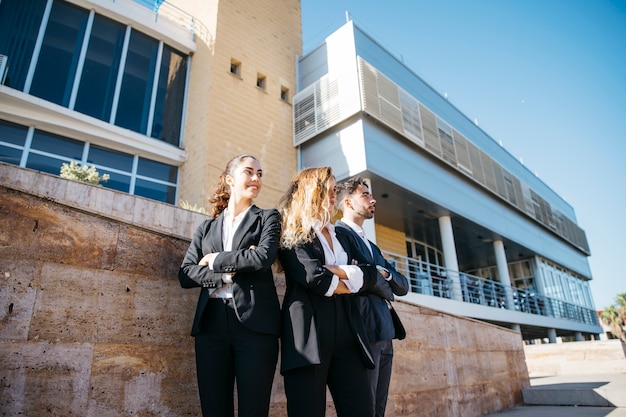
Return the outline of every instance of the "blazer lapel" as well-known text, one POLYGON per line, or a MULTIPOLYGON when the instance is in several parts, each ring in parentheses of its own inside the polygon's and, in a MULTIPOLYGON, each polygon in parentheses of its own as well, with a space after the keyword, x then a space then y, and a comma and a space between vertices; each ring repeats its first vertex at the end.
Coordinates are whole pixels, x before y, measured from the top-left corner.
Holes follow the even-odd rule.
POLYGON ((369 249, 363 240, 349 225, 344 223, 338 220, 337 225, 346 229, 352 234, 356 241, 359 246, 359 248, 362 253, 368 261, 374 261, 373 257, 369 249))
POLYGON ((224 217, 222 212, 214 221, 214 224, 212 225, 213 229, 209 239, 210 245, 213 251, 216 252, 223 251, 223 242, 222 237, 223 225, 224 217))
POLYGON ((245 214, 233 237, 232 248, 233 250, 238 249, 242 249, 240 248, 243 239, 248 231, 256 221, 260 210, 256 206, 252 205, 245 214))

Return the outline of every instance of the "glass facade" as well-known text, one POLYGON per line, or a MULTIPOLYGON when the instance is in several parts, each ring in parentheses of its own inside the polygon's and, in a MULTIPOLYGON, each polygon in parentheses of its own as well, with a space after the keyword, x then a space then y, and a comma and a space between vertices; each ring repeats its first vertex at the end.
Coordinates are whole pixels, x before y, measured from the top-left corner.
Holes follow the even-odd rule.
MULTIPOLYGON (((0 53, 8 58, 9 68, 5 85, 78 112, 176 146, 180 146, 189 61, 186 55, 130 26, 124 25, 99 14, 61 0, 1 0, 0 5, 0 53)), ((6 162, 58 175, 62 163, 74 160, 96 166, 99 172, 109 174, 111 179, 103 186, 175 204, 178 168, 92 144, 76 138, 70 138, 0 120, 0 161, 6 162)))
POLYGON ((176 202, 178 167, 169 165, 84 142, 54 134, 30 127, 22 126, 0 119, 0 161, 52 174, 59 175, 62 164, 74 161, 96 167, 99 174, 110 174, 110 180, 100 184, 104 187, 172 204, 176 202))

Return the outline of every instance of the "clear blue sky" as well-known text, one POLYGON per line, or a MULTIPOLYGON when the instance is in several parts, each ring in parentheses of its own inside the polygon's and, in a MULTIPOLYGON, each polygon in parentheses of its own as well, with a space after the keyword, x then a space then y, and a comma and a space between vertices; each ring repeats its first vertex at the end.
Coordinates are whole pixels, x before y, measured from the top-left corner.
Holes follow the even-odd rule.
POLYGON ((579 225, 586 231, 592 254, 589 261, 594 279, 591 286, 597 310, 613 304, 617 293, 626 292, 626 131, 626 0, 389 0, 382 2, 363 0, 301 0, 303 25, 303 47, 305 52, 321 43, 324 38, 346 22, 346 11, 353 21, 443 95, 447 93, 449 100, 517 158, 574 207, 579 225))

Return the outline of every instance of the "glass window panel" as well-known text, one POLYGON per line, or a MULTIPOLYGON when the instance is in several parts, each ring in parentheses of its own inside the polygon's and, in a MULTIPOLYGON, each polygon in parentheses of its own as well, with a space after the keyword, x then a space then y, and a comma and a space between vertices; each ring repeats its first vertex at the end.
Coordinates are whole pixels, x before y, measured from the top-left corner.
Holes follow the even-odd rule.
POLYGON ((113 99, 124 40, 126 27, 103 16, 96 15, 93 24, 76 101, 74 109, 79 112, 89 115, 108 122, 110 118, 113 99))
POLYGON ((67 3, 57 1, 53 4, 32 84, 30 94, 64 106, 68 105, 78 62, 82 42, 88 18, 88 11, 67 3))
POLYGON ((0 141, 8 143, 15 145, 24 146, 28 130, 27 126, 22 126, 8 121, 0 120, 0 141))
POLYGON ((125 66, 115 124, 128 129, 145 134, 147 129, 148 116, 158 49, 158 42, 150 37, 133 30, 130 39, 125 66))
POLYGON ((178 169, 177 167, 141 158, 139 158, 137 173, 139 175, 148 177, 158 179, 162 181, 166 181, 172 183, 177 183, 177 177, 178 169))
POLYGON ((21 160, 22 152, 24 152, 20 149, 11 148, 4 146, 0 145, 0 162, 11 163, 9 164, 19 165, 21 160))
POLYGON ((105 169, 98 169, 98 173, 101 175, 107 174, 111 177, 105 182, 101 182, 100 185, 107 188, 128 193, 130 192, 130 182, 131 178, 130 175, 126 175, 114 172, 111 172, 105 169))
POLYGON ((60 169, 63 163, 66 163, 67 161, 55 158, 34 153, 31 152, 28 157, 26 167, 51 174, 60 175, 60 169))
POLYGON ((35 131, 30 149, 38 150, 59 155, 79 161, 82 160, 82 156, 84 145, 84 143, 79 141, 67 138, 47 132, 35 131))
POLYGON ((22 91, 31 60, 40 25, 47 0, 1 0, 0 5, 0 54, 8 56, 8 72, 5 81, 5 85, 22 91))
POLYGON ((178 146, 180 140, 181 124, 186 81, 187 69, 187 58, 167 45, 164 45, 163 49, 160 73, 157 89, 157 94, 154 112, 152 131, 151 136, 155 138, 161 139, 168 143, 178 146))
POLYGON ((136 181, 134 194, 140 196, 172 204, 175 204, 175 199, 176 187, 157 183, 141 179, 137 179, 136 181))
POLYGON ((100 147, 95 145, 91 145, 89 151, 87 162, 90 165, 97 165, 128 172, 131 173, 133 164, 133 156, 128 154, 100 147))

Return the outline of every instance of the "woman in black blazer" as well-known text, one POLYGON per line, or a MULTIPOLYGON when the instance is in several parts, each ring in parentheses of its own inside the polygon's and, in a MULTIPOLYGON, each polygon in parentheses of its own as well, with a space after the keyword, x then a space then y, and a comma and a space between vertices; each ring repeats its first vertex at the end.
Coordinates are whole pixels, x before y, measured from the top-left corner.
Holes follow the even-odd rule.
POLYGON ((290 189, 282 199, 280 206, 283 228, 278 256, 286 277, 286 292, 284 298, 281 343, 281 369, 284 379, 288 416, 293 417, 323 417, 326 409, 326 387, 330 390, 338 417, 373 417, 372 396, 366 372, 373 364, 368 348, 367 336, 353 301, 354 294, 369 289, 376 281, 376 266, 367 264, 350 235, 335 230, 330 220, 334 212, 335 180, 330 167, 305 169, 294 177, 290 189))
POLYGON ((231 160, 222 174, 214 196, 210 200, 213 205, 210 218, 203 222, 195 232, 179 272, 179 281, 183 288, 201 288, 191 334, 195 337, 196 365, 199 391, 203 416, 234 417, 234 385, 236 379, 239 417, 266 417, 269 411, 270 395, 278 357, 278 339, 280 328, 280 307, 271 268, 277 253, 281 230, 280 215, 276 209, 262 210, 251 203, 262 187, 262 169, 257 159, 249 155, 239 155, 231 160))

